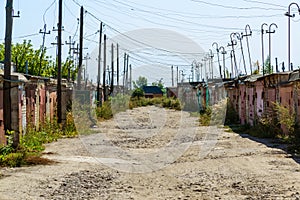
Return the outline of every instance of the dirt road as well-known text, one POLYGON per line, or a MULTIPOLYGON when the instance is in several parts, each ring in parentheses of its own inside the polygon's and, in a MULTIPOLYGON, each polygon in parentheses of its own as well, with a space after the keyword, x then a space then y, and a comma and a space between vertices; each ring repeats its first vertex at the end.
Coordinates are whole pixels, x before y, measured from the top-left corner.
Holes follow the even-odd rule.
POLYGON ((300 199, 300 165, 281 149, 279 145, 262 141, 257 142, 246 135, 240 135, 230 132, 226 132, 224 128, 213 127, 199 127, 196 118, 189 117, 188 113, 163 109, 155 107, 143 107, 118 114, 113 120, 102 122, 96 130, 97 134, 87 135, 72 139, 63 139, 51 144, 47 145, 45 157, 58 162, 51 165, 16 168, 12 169, 4 168, 0 170, 0 199, 109 199, 183 199, 300 199))

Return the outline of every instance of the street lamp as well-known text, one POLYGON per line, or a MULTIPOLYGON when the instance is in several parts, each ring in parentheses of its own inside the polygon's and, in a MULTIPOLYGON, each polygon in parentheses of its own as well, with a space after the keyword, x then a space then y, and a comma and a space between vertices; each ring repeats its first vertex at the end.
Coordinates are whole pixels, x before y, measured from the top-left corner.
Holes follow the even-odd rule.
MULTIPOLYGON (((235 33, 231 33, 230 35, 231 43, 227 45, 232 47, 231 55, 233 59, 235 70, 236 75, 238 75, 237 70, 237 65, 235 53, 234 46, 237 45, 237 41, 234 39, 233 38, 233 37, 235 33)), ((233 69, 232 72, 233 74, 233 69)))
POLYGON ((272 26, 276 26, 274 27, 278 28, 277 24, 273 23, 269 25, 269 30, 265 32, 269 34, 269 63, 270 67, 272 67, 271 52, 271 34, 275 33, 275 29, 273 30, 272 31, 272 26))
POLYGON ((211 73, 211 79, 213 79, 213 59, 214 55, 211 49, 209 49, 209 55, 208 55, 210 59, 210 63, 211 73))
POLYGON ((222 73, 220 61, 219 54, 219 50, 218 43, 214 42, 212 45, 212 47, 216 46, 215 47, 217 54, 217 56, 219 68, 220 77, 222 80, 222 73))
POLYGON ((233 73, 234 75, 234 50, 232 50, 230 51, 231 63, 231 73, 230 78, 234 77, 233 73))
POLYGON ((290 14, 291 7, 292 5, 296 5, 298 9, 299 15, 300 13, 300 8, 298 4, 294 2, 292 3, 288 6, 288 12, 284 13, 286 14, 284 15, 288 17, 288 68, 290 72, 291 63, 290 58, 290 19, 291 17, 295 17, 295 14, 290 15, 292 14, 290 14))
POLYGON ((244 68, 246 76, 247 74, 246 65, 244 56, 242 42, 242 38, 240 34, 238 33, 234 33, 234 35, 240 42, 241 52, 243 60, 244 68))
POLYGON ((269 26, 265 23, 264 22, 261 26, 261 36, 262 50, 262 59, 263 73, 263 77, 265 72, 264 67, 264 44, 263 37, 264 31, 268 31, 266 30, 264 30, 264 26, 269 26))
POLYGON ((204 62, 204 77, 207 79, 208 79, 207 72, 207 62, 206 64, 207 60, 207 57, 205 57, 201 60, 204 62), (206 76, 207 77, 205 77, 205 76, 206 76))
POLYGON ((194 75, 195 73, 194 72, 197 66, 197 61, 195 60, 193 60, 191 67, 192 78, 192 82, 194 82, 194 75))
POLYGON ((225 55, 228 53, 224 50, 226 49, 222 46, 220 48, 219 46, 219 51, 222 50, 221 53, 223 56, 223 74, 224 78, 226 78, 225 71, 225 55))
POLYGON ((246 37, 247 47, 249 59, 250 69, 251 74, 253 73, 252 70, 252 63, 250 53, 249 46, 249 42, 248 37, 251 36, 252 36, 252 31, 249 24, 247 24, 245 28, 245 34, 242 33, 242 37, 246 37))

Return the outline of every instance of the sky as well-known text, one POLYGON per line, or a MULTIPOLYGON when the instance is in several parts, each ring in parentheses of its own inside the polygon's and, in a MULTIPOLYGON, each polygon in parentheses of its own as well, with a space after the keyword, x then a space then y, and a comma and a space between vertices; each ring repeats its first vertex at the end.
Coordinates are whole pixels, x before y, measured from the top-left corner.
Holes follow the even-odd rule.
MULTIPOLYGON (((120 45, 120 65, 123 66, 123 55, 126 51, 130 56, 129 62, 132 66, 133 72, 133 81, 139 76, 146 76, 149 83, 161 80, 167 86, 171 86, 171 66, 174 65, 174 79, 176 83, 176 67, 184 75, 184 82, 193 77, 191 71, 192 66, 202 66, 202 77, 208 70, 208 61, 204 61, 210 51, 214 54, 213 61, 213 76, 218 78, 218 59, 214 42, 227 50, 225 66, 230 72, 231 68, 230 52, 231 48, 229 46, 231 33, 245 33, 245 28, 247 24, 252 28, 252 35, 248 37, 250 53, 252 62, 258 61, 262 64, 262 45, 261 24, 266 23, 265 29, 269 29, 269 24, 276 23, 277 29, 274 24, 269 31, 276 30, 271 36, 271 61, 274 66, 276 56, 280 65, 283 61, 287 69, 288 35, 288 19, 285 15, 291 2, 279 0, 266 0, 262 1, 256 0, 230 0, 226 1, 216 0, 205 1, 199 0, 154 0, 150 1, 142 0, 63 0, 63 41, 68 41, 70 36, 77 44, 79 39, 78 20, 81 4, 84 8, 84 54, 88 59, 83 62, 87 65, 88 77, 96 81, 97 67, 98 47, 100 20, 105 24, 103 31, 108 39, 107 50, 108 66, 111 62, 111 43, 120 45)), ((42 43, 42 35, 38 32, 46 25, 51 32, 46 38, 45 45, 48 49, 48 54, 55 58, 57 48, 51 44, 55 42, 57 32, 52 30, 57 27, 58 0, 13 0, 14 13, 20 12, 20 18, 14 18, 13 25, 13 43, 21 42, 25 39, 31 41, 35 48, 39 48, 42 43)), ((300 66, 300 59, 298 47, 300 43, 300 30, 299 15, 296 5, 292 5, 289 13, 296 15, 291 20, 291 61, 294 65, 294 69, 300 66)), ((5 0, 0 2, 0 42, 4 42, 5 32, 5 0)), ((235 51, 238 69, 241 73, 245 73, 240 42, 237 40, 235 51)), ((246 37, 243 37, 242 44, 247 73, 251 72, 247 48, 246 37)), ((269 34, 263 34, 265 60, 269 52, 269 34)), ((69 45, 64 44, 63 49, 63 58, 67 58, 69 45)), ((222 54, 220 54, 220 61, 223 66, 222 54)))

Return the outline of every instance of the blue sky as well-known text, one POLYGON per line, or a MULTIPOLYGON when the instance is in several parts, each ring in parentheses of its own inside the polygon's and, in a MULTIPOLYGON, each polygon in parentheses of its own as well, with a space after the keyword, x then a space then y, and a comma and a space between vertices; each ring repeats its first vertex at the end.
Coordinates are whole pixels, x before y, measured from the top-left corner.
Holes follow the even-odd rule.
MULTIPOLYGON (((166 85, 170 85, 170 64, 179 65, 180 69, 185 70, 187 77, 190 72, 190 65, 193 59, 187 60, 171 49, 169 54, 160 51, 160 44, 171 43, 182 47, 191 40, 197 44, 207 53, 210 49, 214 50, 211 43, 216 42, 221 46, 227 47, 232 32, 245 32, 245 26, 249 24, 253 32, 252 36, 249 40, 252 61, 258 60, 261 64, 261 35, 260 31, 262 23, 275 23, 279 26, 272 38, 272 63, 275 64, 274 58, 278 56, 278 61, 287 63, 287 17, 283 14, 288 11, 289 1, 269 0, 264 1, 248 0, 230 0, 226 1, 216 0, 205 1, 197 0, 154 0, 150 1, 142 0, 130 0, 126 1, 116 0, 63 0, 63 24, 64 28, 63 37, 65 42, 71 35, 78 43, 78 29, 79 5, 83 5, 86 11, 85 16, 84 39, 85 53, 89 53, 91 58, 88 62, 88 68, 89 76, 95 80, 98 33, 100 22, 97 20, 101 20, 106 24, 104 31, 110 41, 115 41, 121 35, 131 31, 145 29, 161 29, 177 33, 183 36, 183 40, 166 36, 161 36, 161 43, 154 47, 149 48, 147 40, 139 36, 140 43, 132 47, 120 47, 122 54, 124 49, 132 48, 132 64, 135 71, 134 78, 141 74, 147 76, 152 82, 163 77, 166 85)), ((13 43, 21 42, 25 39, 30 39, 35 47, 39 48, 42 42, 42 35, 38 32, 46 24, 51 33, 45 37, 49 55, 55 56, 55 47, 50 43, 55 42, 56 32, 51 30, 57 25, 57 16, 58 0, 25 0, 14 0, 14 12, 20 11, 21 18, 14 18, 13 37, 13 43)), ((291 20, 291 59, 295 67, 300 66, 300 59, 298 47, 300 43, 299 36, 300 30, 299 15, 296 11, 296 6, 292 6, 292 13, 296 13, 296 17, 291 20)), ((0 25, 0 40, 4 42, 5 26, 5 8, 6 0, 0 2, 0 14, 1 18, 0 25)), ((240 46, 237 46, 236 53, 238 65, 243 66, 240 46)), ((268 54, 268 35, 264 35, 265 51, 265 58, 268 54)), ((64 52, 62 56, 66 57, 68 52, 68 45, 63 45, 64 52)), ((137 42, 132 40, 133 35, 128 38, 126 44, 133 44, 137 42)), ((194 59, 201 63, 202 51, 194 59)), ((245 56, 247 55, 245 38, 243 44, 245 56)), ((226 66, 230 65, 229 53, 227 54, 226 66)), ((249 62, 246 56, 246 63, 249 72, 249 62)), ((214 58, 215 66, 217 61, 216 54, 214 58)))

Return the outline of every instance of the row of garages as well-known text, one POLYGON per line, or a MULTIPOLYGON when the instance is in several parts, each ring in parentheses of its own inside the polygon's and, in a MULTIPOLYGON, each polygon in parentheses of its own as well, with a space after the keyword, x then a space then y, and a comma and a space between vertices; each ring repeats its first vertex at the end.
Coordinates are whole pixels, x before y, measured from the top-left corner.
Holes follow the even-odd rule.
MULTIPOLYGON (((185 110, 192 111, 200 111, 210 106, 217 104, 222 100, 227 99, 231 109, 234 109, 238 116, 239 122, 242 124, 248 124, 252 126, 258 123, 262 117, 274 117, 274 103, 278 103, 279 105, 289 109, 291 114, 295 114, 295 118, 296 124, 300 125, 300 81, 299 70, 289 72, 283 72, 275 73, 263 76, 259 74, 240 77, 232 80, 208 80, 208 82, 192 83, 180 83, 177 88, 169 88, 169 95, 173 94, 179 97, 183 103, 185 110)), ((282 130, 286 131, 282 125, 282 130)))
MULTIPOLYGON (((44 123, 48 120, 52 121, 55 120, 57 103, 56 97, 56 92, 57 88, 56 79, 26 75, 18 73, 13 73, 11 79, 11 97, 10 99, 12 107, 12 129, 21 133, 25 133, 26 128, 31 127, 37 129, 44 123)), ((71 99, 72 95, 72 86, 67 82, 63 82, 62 87, 62 110, 65 112, 62 112, 62 118, 65 119, 66 117, 66 111, 71 99)), ((5 144, 6 142, 4 127, 3 104, 3 86, 4 80, 2 74, 0 77, 0 143, 5 144)))

